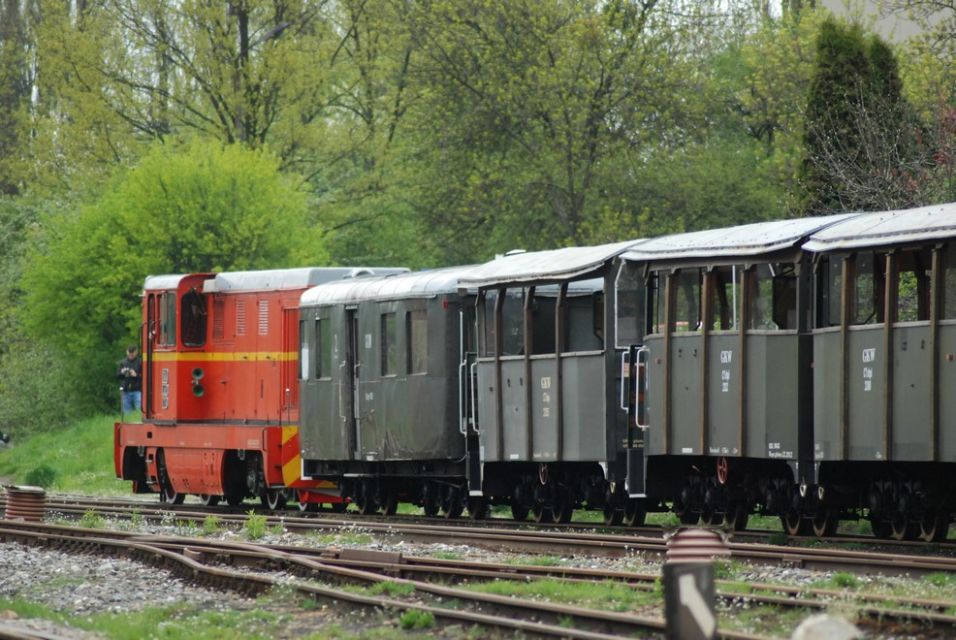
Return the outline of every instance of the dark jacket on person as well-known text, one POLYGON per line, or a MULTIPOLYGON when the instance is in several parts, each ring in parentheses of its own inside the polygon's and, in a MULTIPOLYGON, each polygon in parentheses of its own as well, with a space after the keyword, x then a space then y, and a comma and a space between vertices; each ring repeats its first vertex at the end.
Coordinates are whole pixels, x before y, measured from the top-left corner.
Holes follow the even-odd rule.
POLYGON ((138 356, 131 360, 126 356, 119 362, 117 369, 117 376, 120 381, 121 391, 128 392, 141 391, 142 369, 142 359, 138 356), (128 373, 127 370, 135 371, 136 375, 134 376, 128 373))

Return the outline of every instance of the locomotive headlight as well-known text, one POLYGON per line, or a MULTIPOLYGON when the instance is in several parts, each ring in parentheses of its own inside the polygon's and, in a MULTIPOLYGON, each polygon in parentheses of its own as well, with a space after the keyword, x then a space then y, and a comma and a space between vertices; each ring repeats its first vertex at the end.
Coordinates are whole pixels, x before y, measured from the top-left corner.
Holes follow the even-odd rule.
POLYGON ((200 367, 195 367, 192 371, 192 391, 195 397, 199 398, 203 396, 205 392, 204 386, 200 382, 204 375, 204 370, 200 367))

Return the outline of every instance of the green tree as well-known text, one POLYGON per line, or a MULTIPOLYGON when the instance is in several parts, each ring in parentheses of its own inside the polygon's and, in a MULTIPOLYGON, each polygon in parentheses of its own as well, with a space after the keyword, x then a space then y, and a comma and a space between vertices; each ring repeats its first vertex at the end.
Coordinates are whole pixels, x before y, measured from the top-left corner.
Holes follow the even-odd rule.
POLYGON ((807 211, 816 214, 853 210, 879 210, 921 204, 920 186, 931 163, 931 149, 922 143, 923 131, 904 95, 895 56, 887 44, 875 36, 866 36, 858 25, 841 24, 831 19, 822 23, 818 37, 814 72, 807 105, 805 131, 805 156, 802 175, 807 211))
POLYGON ((108 406, 112 399, 112 367, 123 344, 137 336, 140 320, 139 295, 145 275, 275 267, 324 262, 327 256, 320 241, 320 230, 309 231, 307 198, 296 181, 279 173, 279 160, 265 152, 248 150, 240 146, 195 142, 179 150, 158 144, 135 169, 120 174, 113 188, 91 205, 48 218, 24 269, 26 298, 21 312, 29 335, 63 355, 75 383, 69 400, 88 408, 108 406))

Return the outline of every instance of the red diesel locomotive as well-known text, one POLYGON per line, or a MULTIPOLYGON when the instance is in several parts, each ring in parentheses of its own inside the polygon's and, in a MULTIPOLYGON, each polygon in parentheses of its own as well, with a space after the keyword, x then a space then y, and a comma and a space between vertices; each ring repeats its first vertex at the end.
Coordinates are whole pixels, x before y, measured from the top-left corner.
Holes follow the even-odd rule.
POLYGON ((334 483, 302 479, 298 424, 299 298, 307 288, 333 280, 375 273, 394 273, 405 269, 330 268, 303 268, 278 270, 151 276, 146 279, 142 296, 143 422, 114 424, 114 460, 117 477, 132 481, 136 493, 158 492, 162 501, 180 504, 187 494, 195 494, 211 506, 223 498, 233 506, 250 497, 259 497, 265 507, 280 508, 293 493, 304 509, 323 503, 344 506, 334 483))

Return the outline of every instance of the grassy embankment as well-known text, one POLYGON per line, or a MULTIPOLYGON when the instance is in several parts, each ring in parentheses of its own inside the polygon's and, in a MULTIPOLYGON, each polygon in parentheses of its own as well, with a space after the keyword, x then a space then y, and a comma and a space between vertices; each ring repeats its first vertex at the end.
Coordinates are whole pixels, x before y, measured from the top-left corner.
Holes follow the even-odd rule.
POLYGON ((104 494, 125 495, 130 493, 129 483, 115 478, 113 463, 113 426, 117 416, 99 416, 78 422, 62 430, 15 438, 8 447, 0 448, 0 478, 7 482, 18 484, 27 484, 39 477, 52 477, 52 483, 47 488, 55 491, 88 494, 104 494), (42 468, 52 469, 52 474, 42 468))

